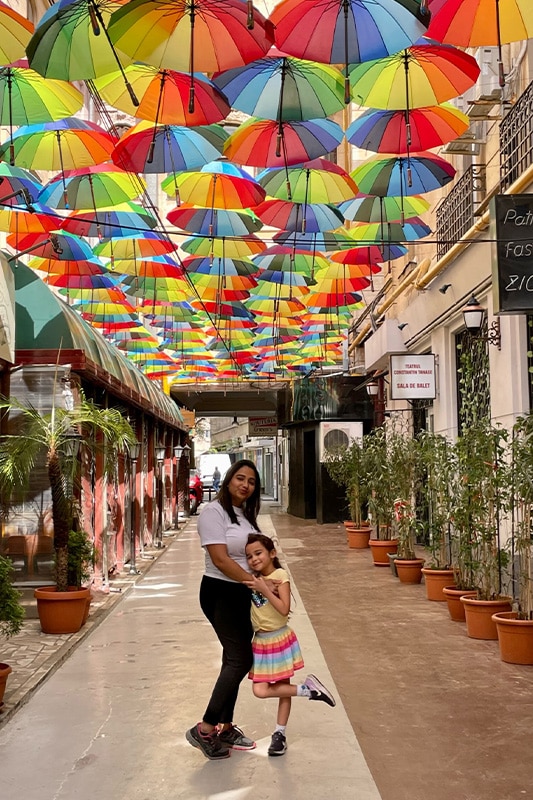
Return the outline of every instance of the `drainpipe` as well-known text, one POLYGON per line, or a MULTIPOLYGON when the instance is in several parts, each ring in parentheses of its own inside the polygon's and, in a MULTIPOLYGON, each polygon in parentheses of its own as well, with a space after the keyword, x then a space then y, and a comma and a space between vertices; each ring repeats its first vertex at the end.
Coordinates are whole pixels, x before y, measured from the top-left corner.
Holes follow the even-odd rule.
MULTIPOLYGON (((424 273, 428 268, 431 260, 427 258, 422 260, 418 266, 406 277, 376 309, 375 316, 380 316, 394 303, 395 299, 405 291, 409 285, 413 283, 419 274, 424 273)), ((367 324, 361 330, 351 344, 349 350, 349 354, 363 341, 367 334, 371 329, 371 325, 367 324)))

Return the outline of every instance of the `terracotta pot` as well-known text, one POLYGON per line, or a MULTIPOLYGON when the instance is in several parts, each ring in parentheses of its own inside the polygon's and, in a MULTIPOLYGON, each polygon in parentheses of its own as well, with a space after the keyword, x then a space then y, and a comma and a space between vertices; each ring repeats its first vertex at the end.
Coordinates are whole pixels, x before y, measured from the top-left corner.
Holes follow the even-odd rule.
POLYGON ((82 626, 86 623, 89 616, 90 611, 90 607, 92 599, 89 589, 89 594, 86 600, 86 609, 85 607, 84 615, 82 621, 82 626))
POLYGON ((3 705, 3 699, 6 686, 7 679, 12 670, 9 665, 4 663, 0 663, 0 709, 3 705))
POLYGON ((447 586, 442 589, 442 592, 447 603, 449 613, 452 620, 455 621, 465 622, 465 608, 461 601, 461 597, 464 595, 472 597, 477 597, 477 590, 472 590, 460 589, 455 586, 447 586))
POLYGON ((525 620, 517 619, 517 612, 508 611, 504 612, 497 612, 492 616, 497 629, 501 659, 507 663, 527 665, 533 665, 533 620, 525 620))
POLYGON ((348 529, 347 527, 347 535, 349 548, 354 549, 365 549, 369 547, 370 532, 370 528, 358 528, 348 529))
POLYGON ((492 617, 497 612, 512 611, 511 598, 499 598, 495 600, 481 600, 476 597, 470 597, 463 595, 461 601, 465 608, 465 616, 467 628, 467 635, 471 638, 490 640, 498 640, 498 635, 496 625, 492 617))
POLYGON ((379 566, 389 566, 389 561, 388 554, 397 552, 398 543, 397 539, 386 540, 370 539, 369 541, 369 545, 371 549, 374 565, 379 566))
POLYGON ((443 593, 443 588, 453 585, 454 573, 452 569, 443 569, 423 568, 422 573, 424 577, 427 599, 431 601, 446 602, 446 598, 443 593))
POLYGON ((422 575, 422 568, 426 560, 420 558, 414 559, 400 559, 396 558, 395 563, 396 569, 401 583, 416 584, 421 583, 422 575))
POLYGON ((34 595, 37 600, 37 608, 43 633, 62 634, 76 633, 81 627, 87 608, 87 600, 90 596, 89 588, 75 589, 70 589, 66 592, 57 592, 55 586, 34 589, 34 595))

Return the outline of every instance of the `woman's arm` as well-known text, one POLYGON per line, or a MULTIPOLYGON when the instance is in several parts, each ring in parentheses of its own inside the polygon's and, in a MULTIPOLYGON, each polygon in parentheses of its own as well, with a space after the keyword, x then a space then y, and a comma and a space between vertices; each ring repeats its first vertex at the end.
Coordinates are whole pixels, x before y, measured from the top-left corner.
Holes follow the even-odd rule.
POLYGON ((245 570, 233 559, 229 555, 226 544, 207 544, 206 547, 210 557, 215 567, 219 569, 226 577, 239 582, 247 582, 251 577, 250 573, 245 570))

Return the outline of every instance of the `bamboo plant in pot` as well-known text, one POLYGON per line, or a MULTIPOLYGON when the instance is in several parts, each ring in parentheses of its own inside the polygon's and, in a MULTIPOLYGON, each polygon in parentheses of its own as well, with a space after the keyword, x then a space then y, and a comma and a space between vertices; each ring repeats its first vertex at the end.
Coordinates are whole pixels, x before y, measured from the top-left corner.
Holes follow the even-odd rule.
POLYGON ((371 537, 369 542, 372 553, 373 561, 376 566, 389 566, 389 561, 388 553, 396 553, 398 542, 394 536, 392 527, 394 507, 394 502, 396 495, 392 478, 389 458, 387 434, 385 426, 374 429, 364 437, 365 460, 369 518, 371 522, 371 537))
POLYGON ((390 474, 396 497, 393 504, 394 510, 394 528, 398 540, 396 557, 394 561, 398 576, 403 583, 420 583, 422 576, 421 570, 425 560, 418 557, 415 550, 417 532, 420 528, 416 517, 415 506, 421 474, 418 441, 407 428, 402 430, 396 426, 388 433, 388 453, 390 474))
POLYGON ((370 532, 368 524, 363 525, 364 512, 367 504, 367 489, 364 442, 354 439, 349 446, 336 449, 327 453, 325 461, 325 465, 329 475, 335 483, 345 488, 346 496, 350 513, 350 522, 345 524, 349 547, 359 549, 368 547, 370 532))
POLYGON ((528 416, 519 418, 515 423, 511 444, 512 490, 513 505, 511 542, 513 611, 496 612, 493 618, 497 629, 501 659, 509 663, 533 665, 533 541, 532 534, 533 526, 533 416, 530 412, 528 416))
POLYGON ((451 542, 451 531, 452 495, 450 489, 454 468, 453 447, 446 437, 427 431, 422 431, 418 437, 421 477, 418 489, 422 513, 420 522, 424 530, 425 548, 430 560, 421 569, 424 576, 427 600, 446 602, 442 589, 454 586, 454 574, 452 565, 451 542))
POLYGON ((508 555, 501 543, 501 528, 503 520, 511 506, 511 478, 506 446, 508 433, 505 429, 493 426, 488 420, 479 420, 466 429, 456 441, 457 469, 454 493, 454 511, 453 515, 454 535, 457 546, 454 564, 459 587, 476 589, 476 597, 462 595, 461 601, 465 609, 468 635, 474 638, 486 638, 497 639, 496 627, 492 619, 492 612, 511 610, 510 599, 504 592, 504 574, 508 561, 508 555))
MULTIPOLYGON (((101 449, 104 453, 107 470, 111 475, 119 454, 136 441, 135 432, 118 408, 101 408, 83 396, 71 408, 53 407, 50 413, 43 414, 30 405, 25 405, 16 398, 0 398, 0 410, 14 415, 13 423, 8 432, 0 437, 0 491, 8 497, 16 487, 27 486, 30 475, 38 459, 44 457, 51 489, 55 560, 56 586, 46 588, 46 597, 42 594, 44 590, 35 590, 39 611, 40 600, 65 608, 76 602, 78 609, 66 626, 78 630, 86 613, 88 589, 69 588, 69 535, 76 527, 75 479, 78 465, 76 449, 80 444, 92 454, 101 449)), ((66 629, 59 623, 59 629, 49 629, 44 632, 58 633, 75 632, 66 629)))
MULTIPOLYGON (((21 594, 13 585, 12 581, 13 573, 13 566, 11 560, 0 555, 0 637, 8 638, 18 633, 21 629, 25 615, 24 609, 20 602, 21 594)), ((0 708, 3 704, 3 700, 7 679, 12 670, 8 664, 0 662, 0 708)))

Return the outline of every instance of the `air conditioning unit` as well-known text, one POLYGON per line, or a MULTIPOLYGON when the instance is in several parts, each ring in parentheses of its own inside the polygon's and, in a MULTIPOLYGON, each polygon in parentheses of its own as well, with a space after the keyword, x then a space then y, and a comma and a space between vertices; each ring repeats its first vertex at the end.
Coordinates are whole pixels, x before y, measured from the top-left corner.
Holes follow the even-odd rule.
POLYGON ((353 440, 361 440, 363 436, 363 423, 358 421, 339 421, 337 422, 321 422, 319 426, 319 459, 323 463, 328 452, 334 452, 341 447, 349 447, 353 440))

